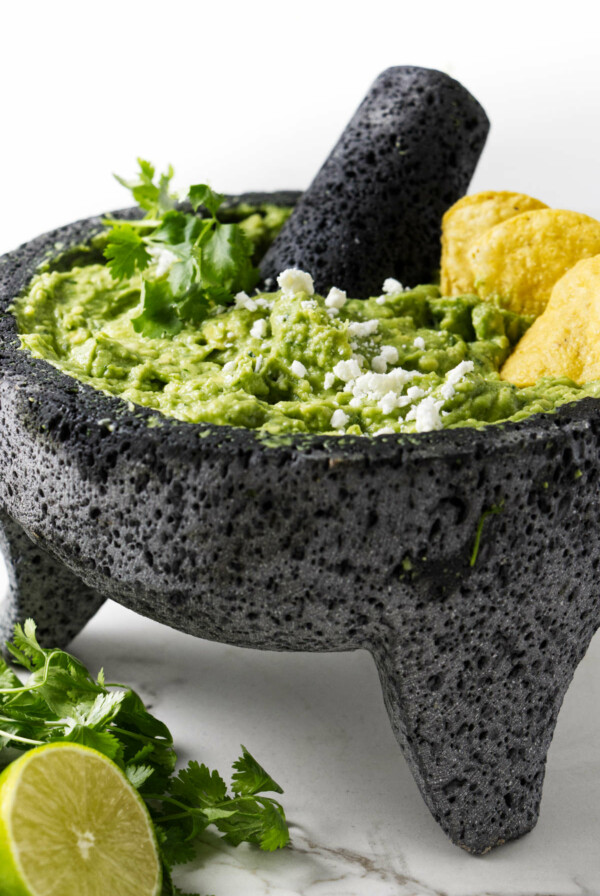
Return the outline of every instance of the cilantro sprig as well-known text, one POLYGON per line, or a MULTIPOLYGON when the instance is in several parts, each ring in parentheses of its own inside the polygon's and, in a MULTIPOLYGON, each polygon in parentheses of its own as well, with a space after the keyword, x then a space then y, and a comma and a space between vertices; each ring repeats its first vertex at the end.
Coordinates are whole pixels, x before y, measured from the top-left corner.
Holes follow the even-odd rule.
POLYGON ((137 333, 150 338, 177 334, 188 321, 198 323, 205 319, 215 307, 231 304, 236 293, 253 289, 259 279, 259 272, 252 262, 253 247, 240 226, 234 223, 222 223, 217 216, 225 197, 204 184, 192 185, 184 198, 190 203, 192 213, 176 208, 177 196, 171 192, 172 167, 158 177, 152 163, 138 158, 139 171, 137 180, 131 181, 116 177, 131 192, 135 201, 146 213, 142 219, 127 222, 116 219, 106 219, 105 224, 110 228, 104 253, 113 278, 119 280, 132 277, 138 271, 142 276, 141 312, 132 322, 137 333))
POLYGON ((234 845, 249 842, 269 851, 284 847, 290 840, 283 806, 273 797, 264 794, 282 794, 283 790, 242 745, 242 756, 233 764, 231 793, 220 774, 195 761, 175 773, 177 758, 169 728, 148 711, 140 697, 130 688, 116 684, 107 684, 102 669, 95 679, 78 659, 59 649, 43 649, 38 642, 35 623, 28 619, 24 626, 16 625, 13 642, 6 645, 15 663, 28 671, 27 679, 24 683, 0 656, 0 768, 11 761, 14 750, 24 751, 40 745, 60 741, 71 741, 94 748, 114 761, 146 802, 155 827, 164 867, 163 896, 177 896, 180 892, 173 882, 171 873, 174 866, 191 861, 196 854, 198 836, 210 825, 214 825, 226 841, 234 845))

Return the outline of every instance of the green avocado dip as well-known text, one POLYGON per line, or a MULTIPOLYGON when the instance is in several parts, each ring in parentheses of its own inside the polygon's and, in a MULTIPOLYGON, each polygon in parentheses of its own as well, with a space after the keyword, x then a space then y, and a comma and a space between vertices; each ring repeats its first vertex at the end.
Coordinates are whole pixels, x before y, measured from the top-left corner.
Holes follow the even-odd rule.
MULTIPOLYGON (((424 432, 437 429, 520 420, 585 396, 600 396, 600 382, 579 386, 566 378, 542 380, 533 387, 521 388, 500 380, 498 370, 532 321, 471 295, 445 299, 434 284, 406 290, 395 280, 385 280, 381 295, 364 301, 348 299, 340 289, 333 288, 326 297, 314 294, 310 275, 293 269, 280 274, 278 292, 238 293, 233 305, 215 307, 202 322, 185 324, 176 334, 153 336, 138 334, 131 323, 140 313, 141 278, 138 272, 116 281, 99 253, 91 253, 66 271, 60 264, 38 273, 14 306, 22 347, 80 381, 102 391, 183 421, 233 425, 275 434, 322 433, 365 435, 424 432)), ((263 249, 286 215, 253 215, 250 209, 243 223, 248 237, 263 249)), ((153 260, 155 280, 168 276, 169 254, 153 260)))

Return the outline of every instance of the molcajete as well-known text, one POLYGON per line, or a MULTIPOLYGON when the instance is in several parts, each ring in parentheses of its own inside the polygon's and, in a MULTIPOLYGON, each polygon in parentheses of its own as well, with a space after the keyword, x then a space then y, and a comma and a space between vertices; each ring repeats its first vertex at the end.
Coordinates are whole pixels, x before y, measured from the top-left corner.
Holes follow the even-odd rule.
MULTIPOLYGON (((103 227, 98 217, 44 235, 0 259, 0 522, 10 588, 0 612, 0 635, 7 638, 14 622, 33 615, 46 642, 68 643, 109 596, 140 613, 197 636, 261 649, 327 651, 366 648, 375 658, 392 726, 431 813, 455 843, 477 854, 532 829, 538 817, 546 755, 564 693, 600 621, 596 582, 600 555, 600 402, 588 398, 518 423, 376 438, 296 435, 280 439, 233 427, 182 423, 91 389, 22 350, 9 306, 43 262, 85 242, 103 227)), ((267 197, 285 205, 298 194, 267 197)))

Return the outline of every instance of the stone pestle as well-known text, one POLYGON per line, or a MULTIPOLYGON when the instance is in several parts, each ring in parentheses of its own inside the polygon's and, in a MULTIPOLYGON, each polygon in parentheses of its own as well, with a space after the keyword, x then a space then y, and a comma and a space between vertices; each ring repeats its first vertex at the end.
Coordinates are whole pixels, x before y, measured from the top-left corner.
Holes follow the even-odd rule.
POLYGON ((392 277, 409 286, 431 281, 439 268, 441 221, 444 211, 466 192, 489 131, 489 120, 479 103, 460 83, 441 72, 418 67, 400 66, 387 69, 377 78, 332 151, 261 263, 263 281, 273 280, 286 268, 299 268, 312 274, 317 291, 326 294, 332 285, 345 290, 349 296, 361 298, 380 294, 384 278, 392 277))

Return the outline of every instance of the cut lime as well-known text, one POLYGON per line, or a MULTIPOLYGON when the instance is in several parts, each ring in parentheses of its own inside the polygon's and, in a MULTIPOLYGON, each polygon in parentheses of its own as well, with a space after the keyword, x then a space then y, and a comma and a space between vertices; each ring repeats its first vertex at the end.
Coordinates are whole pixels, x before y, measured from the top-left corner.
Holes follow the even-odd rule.
POLYGON ((157 846, 151 821, 144 803, 114 763, 98 752, 76 744, 56 743, 31 750, 6 768, 0 778, 0 896, 123 896, 157 896, 161 888, 161 872, 157 846))

